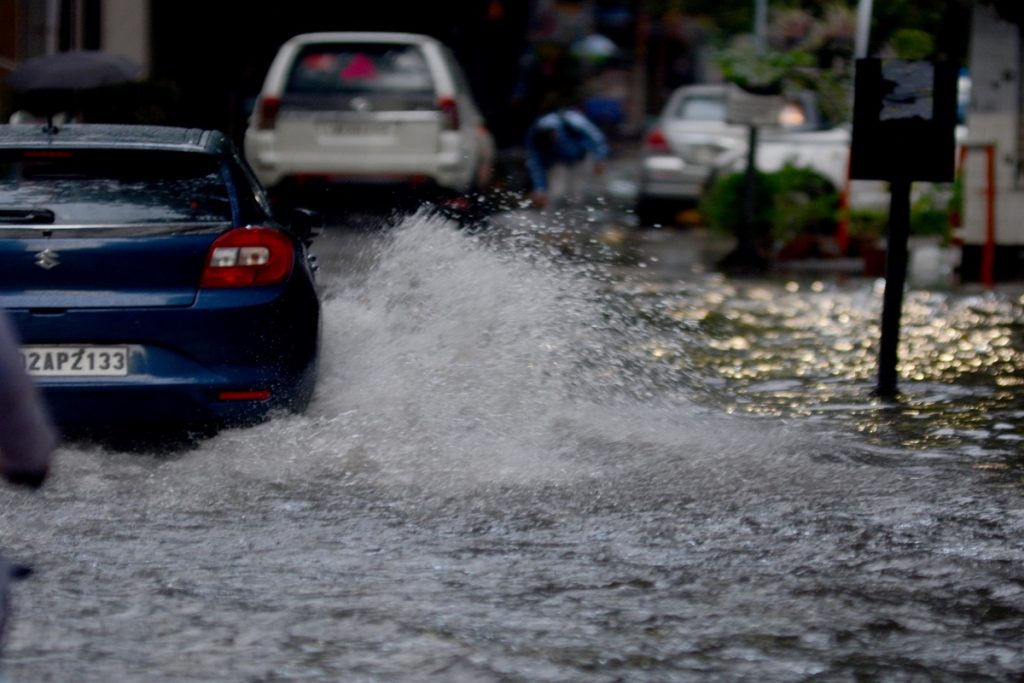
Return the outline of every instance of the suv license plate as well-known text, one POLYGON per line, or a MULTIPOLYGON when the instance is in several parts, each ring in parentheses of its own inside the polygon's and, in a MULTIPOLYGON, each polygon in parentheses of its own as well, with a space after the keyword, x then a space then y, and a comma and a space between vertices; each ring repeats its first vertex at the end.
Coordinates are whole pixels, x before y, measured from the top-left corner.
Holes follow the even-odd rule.
POLYGON ((128 376, 128 348, 121 346, 61 346, 24 346, 20 348, 26 372, 34 376, 63 377, 116 376, 128 376))
POLYGON ((329 135, 344 137, 390 137, 393 133, 393 126, 389 123, 357 122, 335 122, 325 125, 323 129, 329 135))

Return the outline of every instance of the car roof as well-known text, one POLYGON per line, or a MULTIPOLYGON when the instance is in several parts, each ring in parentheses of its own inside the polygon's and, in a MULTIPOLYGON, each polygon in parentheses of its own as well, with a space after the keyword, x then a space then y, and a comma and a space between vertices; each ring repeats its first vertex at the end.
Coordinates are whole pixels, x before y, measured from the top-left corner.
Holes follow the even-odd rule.
POLYGON ((291 43, 302 44, 327 43, 338 42, 342 43, 351 42, 411 44, 441 44, 438 40, 430 36, 423 34, 399 32, 346 31, 342 32, 315 32, 296 35, 287 42, 291 43))
POLYGON ((725 97, 729 88, 726 84, 710 83, 703 83, 701 84, 692 84, 681 86, 672 92, 672 97, 676 98, 689 95, 704 96, 714 96, 725 97))
POLYGON ((0 128, 0 148, 34 148, 38 147, 84 149, 145 149, 169 151, 183 151, 219 155, 227 152, 230 143, 220 131, 168 126, 106 124, 68 124, 57 127, 56 132, 48 132, 42 124, 2 124, 0 128))

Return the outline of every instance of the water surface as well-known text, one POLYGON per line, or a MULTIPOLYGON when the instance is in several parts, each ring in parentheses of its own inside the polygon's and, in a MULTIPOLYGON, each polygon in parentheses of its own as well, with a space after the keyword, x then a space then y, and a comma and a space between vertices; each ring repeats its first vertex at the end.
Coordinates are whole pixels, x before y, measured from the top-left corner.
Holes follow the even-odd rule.
POLYGON ((384 233, 331 232, 324 238, 325 346, 318 394, 309 413, 223 433, 169 453, 135 452, 80 442, 62 447, 53 481, 39 494, 6 491, 0 521, 8 553, 36 565, 37 574, 15 590, 16 614, 4 657, 12 681, 690 681, 1013 681, 1024 673, 1024 491, 1021 299, 1015 292, 908 291, 900 401, 886 402, 871 397, 882 287, 869 279, 822 276, 733 281, 709 271, 692 236, 613 232, 578 220, 571 229, 519 215, 479 235, 419 215, 384 233))

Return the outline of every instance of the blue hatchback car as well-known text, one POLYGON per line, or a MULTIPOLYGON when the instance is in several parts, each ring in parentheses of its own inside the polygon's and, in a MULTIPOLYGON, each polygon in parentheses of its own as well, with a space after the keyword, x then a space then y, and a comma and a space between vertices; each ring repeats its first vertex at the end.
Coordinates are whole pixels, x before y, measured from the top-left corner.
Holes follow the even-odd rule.
POLYGON ((33 125, 0 125, 0 307, 8 310, 20 334, 25 368, 36 378, 58 424, 101 427, 150 424, 222 424, 257 421, 276 408, 300 412, 310 400, 315 384, 320 334, 320 304, 309 246, 319 227, 315 215, 297 210, 288 226, 275 221, 265 194, 232 142, 220 132, 168 127, 80 124, 51 129, 33 125))

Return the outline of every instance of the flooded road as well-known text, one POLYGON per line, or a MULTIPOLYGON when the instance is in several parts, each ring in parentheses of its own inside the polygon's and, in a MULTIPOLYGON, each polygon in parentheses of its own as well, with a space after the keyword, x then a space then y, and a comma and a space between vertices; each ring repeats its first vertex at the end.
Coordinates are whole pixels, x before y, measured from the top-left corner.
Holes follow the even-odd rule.
POLYGON ((0 524, 7 553, 36 567, 37 573, 18 587, 3 667, 11 681, 1017 681, 1024 673, 1024 379, 1024 300, 1018 292, 910 291, 906 299, 901 400, 887 403, 871 397, 882 292, 875 280, 817 276, 734 281, 706 270, 704 247, 693 235, 587 226, 565 231, 520 214, 477 236, 420 216, 386 232, 329 231, 318 246, 325 300, 324 352, 317 397, 308 413, 222 434, 169 453, 130 452, 75 442, 60 449, 54 479, 38 495, 5 490, 0 524))

